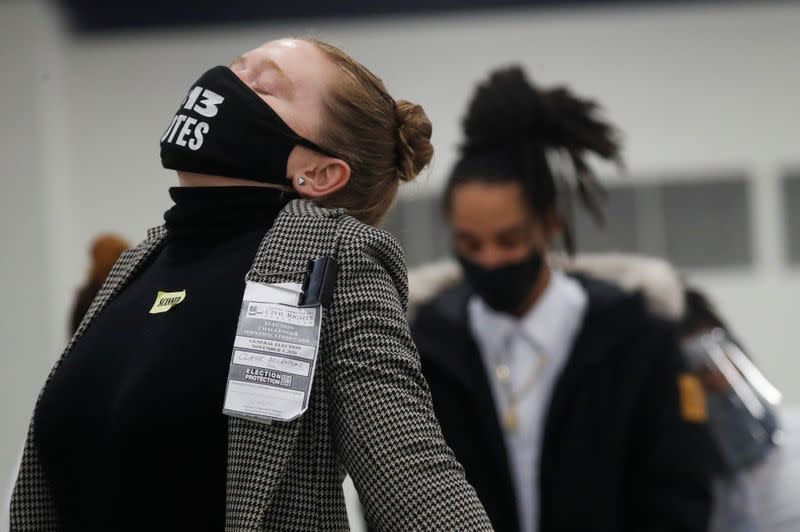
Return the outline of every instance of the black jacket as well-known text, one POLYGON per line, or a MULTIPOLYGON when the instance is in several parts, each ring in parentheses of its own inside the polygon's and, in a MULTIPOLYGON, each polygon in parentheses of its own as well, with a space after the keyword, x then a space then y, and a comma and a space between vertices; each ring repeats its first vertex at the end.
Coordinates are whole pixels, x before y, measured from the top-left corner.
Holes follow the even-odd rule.
MULTIPOLYGON (((539 476, 539 532, 706 531, 710 509, 710 468, 704 457, 709 444, 705 425, 685 421, 681 416, 678 378, 684 367, 671 326, 647 313, 642 296, 627 294, 608 284, 588 278, 578 278, 588 295, 588 308, 570 357, 555 385, 544 424, 539 476)), ((517 507, 526 508, 525 500, 516 504, 505 447, 480 353, 468 326, 467 305, 471 292, 464 284, 446 290, 419 310, 411 329, 422 357, 423 372, 431 388, 435 411, 446 439, 478 493, 497 531, 518 531, 517 507)))

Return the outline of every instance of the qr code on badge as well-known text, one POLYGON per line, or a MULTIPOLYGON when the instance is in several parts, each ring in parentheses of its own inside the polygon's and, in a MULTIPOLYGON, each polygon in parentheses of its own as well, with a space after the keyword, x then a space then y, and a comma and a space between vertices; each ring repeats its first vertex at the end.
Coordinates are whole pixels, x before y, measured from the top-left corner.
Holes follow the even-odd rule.
POLYGON ((288 375, 282 375, 280 381, 280 385, 283 386, 291 386, 292 380, 292 376, 288 375))

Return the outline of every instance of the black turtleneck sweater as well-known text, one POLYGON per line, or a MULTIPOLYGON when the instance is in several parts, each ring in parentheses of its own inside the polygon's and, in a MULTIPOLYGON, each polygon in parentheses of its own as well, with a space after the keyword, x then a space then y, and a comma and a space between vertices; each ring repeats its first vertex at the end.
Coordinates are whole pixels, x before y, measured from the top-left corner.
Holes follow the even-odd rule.
POLYGON ((227 420, 222 411, 227 374, 246 273, 264 236, 288 198, 278 191, 257 187, 171 188, 174 205, 164 216, 169 234, 163 247, 98 316, 68 354, 45 389, 35 415, 35 434, 46 478, 51 486, 64 531, 121 530, 220 530, 224 529, 226 470, 227 420), (149 314, 159 291, 176 292, 186 290, 185 300, 165 313, 149 314))

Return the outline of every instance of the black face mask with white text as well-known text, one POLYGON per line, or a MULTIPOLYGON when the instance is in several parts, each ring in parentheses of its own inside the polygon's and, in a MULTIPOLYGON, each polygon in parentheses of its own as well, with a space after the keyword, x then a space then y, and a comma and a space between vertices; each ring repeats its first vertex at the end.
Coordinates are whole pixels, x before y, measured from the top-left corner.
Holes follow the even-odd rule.
POLYGON ((206 72, 193 86, 160 141, 162 165, 168 169, 252 180, 260 182, 286 185, 288 156, 296 145, 302 145, 327 155, 336 156, 293 131, 268 104, 227 67, 217 66, 206 72))
POLYGON ((531 294, 544 266, 544 260, 542 255, 539 251, 535 251, 520 261, 495 268, 486 268, 461 256, 457 256, 467 281, 478 296, 491 308, 496 311, 513 314, 521 310, 522 305, 531 294))

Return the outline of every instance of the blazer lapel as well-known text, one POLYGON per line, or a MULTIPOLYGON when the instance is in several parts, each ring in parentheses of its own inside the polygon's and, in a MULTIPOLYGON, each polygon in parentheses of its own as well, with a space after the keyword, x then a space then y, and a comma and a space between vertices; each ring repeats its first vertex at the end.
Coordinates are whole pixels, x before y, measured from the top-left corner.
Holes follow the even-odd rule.
POLYGON ((135 248, 125 251, 121 254, 85 315, 75 333, 48 376, 45 386, 57 369, 61 361, 69 352, 72 347, 88 328, 94 319, 110 300, 124 288, 147 261, 161 246, 167 233, 163 226, 158 226, 147 231, 147 239, 135 248))
POLYGON ((470 375, 470 388, 480 423, 490 447, 491 456, 487 457, 495 466, 498 489, 505 490, 507 503, 506 511, 509 515, 513 515, 515 524, 519 522, 518 510, 521 505, 517 504, 512 478, 508 454, 503 436, 503 430, 501 426, 485 367, 477 344, 468 328, 464 332, 464 368, 470 375))
POLYGON ((472 293, 465 283, 452 289, 437 305, 442 317, 447 323, 447 328, 440 331, 431 339, 437 342, 433 351, 436 355, 426 357, 428 362, 439 365, 468 391, 471 402, 477 415, 476 423, 484 434, 491 454, 487 457, 496 469, 499 488, 505 490, 508 507, 506 511, 514 514, 517 523, 516 506, 507 452, 486 369, 478 346, 469 327, 468 308, 468 300, 472 293))
POLYGON ((508 488, 512 487, 507 453, 503 437, 503 431, 500 425, 486 370, 483 363, 479 349, 469 330, 464 330, 463 360, 465 372, 469 374, 469 387, 480 421, 481 426, 485 433, 492 453, 491 458, 496 465, 498 473, 501 473, 508 488))

